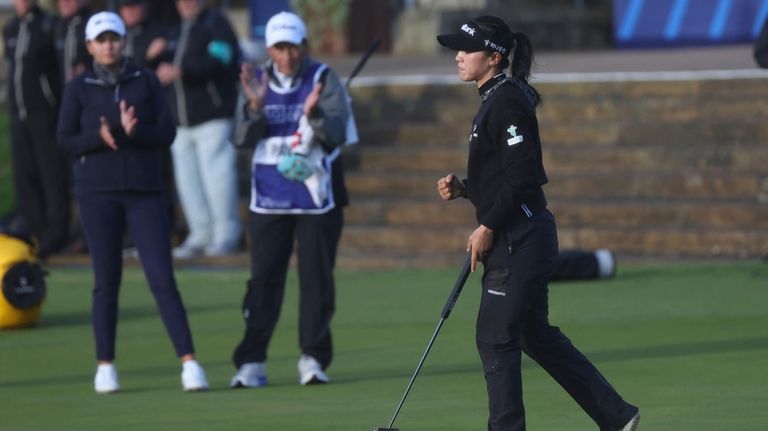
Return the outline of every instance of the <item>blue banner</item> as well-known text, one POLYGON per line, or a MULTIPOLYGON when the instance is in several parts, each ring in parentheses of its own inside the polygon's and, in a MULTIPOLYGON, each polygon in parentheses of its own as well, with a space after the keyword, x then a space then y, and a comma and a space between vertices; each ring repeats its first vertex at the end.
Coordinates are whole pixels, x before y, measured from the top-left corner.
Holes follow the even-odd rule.
POLYGON ((648 47, 655 46, 704 45, 753 42, 768 17, 768 0, 614 0, 614 38, 617 46, 621 47, 644 46, 648 47))
POLYGON ((282 11, 287 11, 292 12, 289 0, 248 0, 248 5, 250 18, 251 32, 251 38, 263 40, 264 38, 266 24, 270 17, 282 11))

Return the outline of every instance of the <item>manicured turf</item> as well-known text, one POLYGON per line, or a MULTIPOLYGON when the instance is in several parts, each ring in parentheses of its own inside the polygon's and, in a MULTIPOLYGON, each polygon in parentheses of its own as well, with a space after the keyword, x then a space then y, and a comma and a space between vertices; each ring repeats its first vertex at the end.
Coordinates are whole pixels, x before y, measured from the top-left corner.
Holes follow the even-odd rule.
MULTIPOLYGON (((337 272, 336 359, 329 371, 334 383, 323 387, 301 387, 296 383, 297 337, 295 274, 291 276, 283 314, 271 347, 268 367, 272 386, 263 389, 229 390, 226 384, 234 371, 228 358, 242 331, 238 310, 247 271, 184 270, 176 273, 189 310, 199 356, 213 386, 209 393, 187 394, 180 391, 179 370, 140 271, 127 269, 122 294, 117 363, 124 391, 118 395, 98 396, 92 390, 93 357, 89 315, 90 272, 82 269, 54 269, 49 279, 50 293, 40 328, 0 332, 0 430, 307 430, 362 431, 386 424, 434 327, 457 272, 453 269, 376 272, 337 272)), ((680 431, 765 430, 768 416, 768 263, 743 263, 722 265, 631 266, 622 268, 616 281, 556 284, 551 287, 551 316, 626 398, 642 408, 641 431, 680 431)), ((479 273, 473 275, 435 345, 396 424, 404 431, 485 430, 485 391, 473 339, 474 317, 478 301, 479 273)), ((525 398, 529 430, 596 430, 595 425, 536 364, 524 361, 525 398)))

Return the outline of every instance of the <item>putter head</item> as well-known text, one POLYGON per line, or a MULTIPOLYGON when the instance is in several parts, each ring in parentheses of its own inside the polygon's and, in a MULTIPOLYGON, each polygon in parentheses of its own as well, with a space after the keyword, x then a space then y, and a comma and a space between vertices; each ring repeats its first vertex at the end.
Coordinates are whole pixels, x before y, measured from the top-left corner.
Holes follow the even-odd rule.
POLYGON ((399 429, 397 428, 389 428, 381 427, 377 427, 372 430, 374 431, 399 431, 399 429))

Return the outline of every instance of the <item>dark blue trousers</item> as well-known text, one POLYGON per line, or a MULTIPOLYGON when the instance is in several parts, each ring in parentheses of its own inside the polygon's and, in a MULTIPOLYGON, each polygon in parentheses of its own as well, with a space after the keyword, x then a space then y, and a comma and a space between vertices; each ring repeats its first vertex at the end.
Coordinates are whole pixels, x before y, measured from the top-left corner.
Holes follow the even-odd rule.
POLYGON ((251 275, 242 307, 246 327, 244 336, 233 355, 233 361, 236 367, 248 362, 264 362, 267 356, 267 347, 279 317, 285 286, 286 274, 295 239, 298 245, 299 298, 299 344, 302 353, 312 356, 325 368, 332 362, 332 343, 330 322, 335 310, 335 287, 333 275, 337 248, 343 225, 343 209, 335 208, 327 213, 316 215, 283 215, 251 214, 250 221, 251 256, 251 275))
POLYGON ((112 361, 115 357, 115 343, 118 314, 118 297, 122 273, 122 254, 123 234, 126 229, 137 249, 144 272, 164 324, 178 356, 195 353, 185 309, 174 277, 166 199, 162 192, 90 192, 77 195, 81 223, 91 256, 94 278, 92 317, 97 359, 112 361))
POLYGON ((638 412, 637 408, 625 402, 603 376, 557 327, 550 325, 548 318, 548 279, 554 268, 558 249, 555 223, 551 213, 545 210, 531 218, 517 223, 506 231, 495 234, 493 247, 486 258, 481 301, 476 328, 476 342, 483 365, 489 399, 488 431, 525 431, 525 425, 521 373, 521 352, 525 353, 545 369, 572 397, 599 426, 601 431, 613 431, 621 428, 638 412))

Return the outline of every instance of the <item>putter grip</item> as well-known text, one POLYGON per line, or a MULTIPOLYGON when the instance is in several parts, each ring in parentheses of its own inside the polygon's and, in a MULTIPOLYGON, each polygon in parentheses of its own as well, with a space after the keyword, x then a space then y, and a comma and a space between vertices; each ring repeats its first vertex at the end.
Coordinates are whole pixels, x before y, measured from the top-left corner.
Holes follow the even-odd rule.
POLYGON ((456 281, 451 294, 448 299, 441 313, 442 319, 447 319, 453 308, 469 275, 471 262, 471 254, 468 254, 458 278, 456 281))

